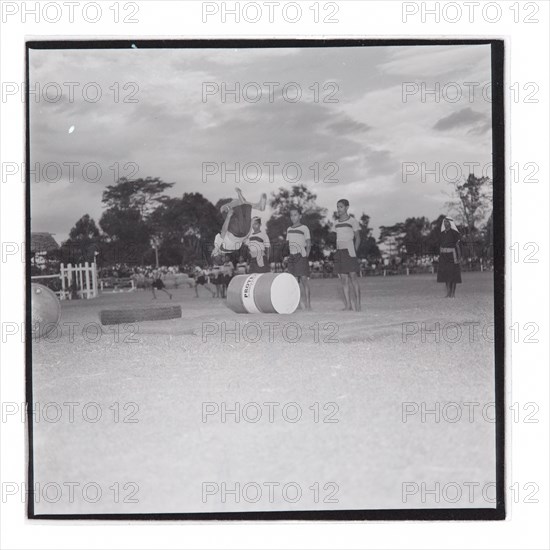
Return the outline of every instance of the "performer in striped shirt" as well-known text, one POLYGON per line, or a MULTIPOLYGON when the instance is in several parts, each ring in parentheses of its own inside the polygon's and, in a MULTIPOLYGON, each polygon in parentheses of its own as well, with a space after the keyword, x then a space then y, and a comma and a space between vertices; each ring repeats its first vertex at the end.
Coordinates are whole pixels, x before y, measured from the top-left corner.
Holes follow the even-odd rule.
POLYGON ((261 273, 270 272, 269 259, 270 243, 267 234, 261 228, 261 219, 258 217, 254 217, 252 221, 252 231, 245 243, 247 244, 251 257, 249 269, 249 273, 261 273))
POLYGON ((156 295, 155 290, 163 291, 165 293, 169 296, 170 300, 172 299, 172 295, 166 288, 163 279, 163 273, 158 269, 153 270, 153 280, 152 287, 153 299, 157 299, 156 295))
POLYGON ((210 286, 208 280, 208 275, 206 270, 199 266, 196 266, 194 271, 195 279, 195 283, 194 287, 195 291, 195 297, 197 298, 199 297, 198 290, 198 285, 202 286, 211 292, 212 296, 214 297, 216 296, 214 290, 210 286))
POLYGON ((359 283, 357 275, 359 271, 359 264, 356 255, 356 251, 360 244, 360 224, 356 219, 348 214, 349 202, 347 199, 342 199, 337 202, 337 210, 338 220, 335 225, 335 230, 337 238, 337 250, 334 257, 334 272, 339 274, 344 294, 345 304, 345 310, 353 310, 352 303, 350 296, 350 282, 354 292, 353 303, 356 312, 361 310, 361 300, 359 283))
POLYGON ((308 259, 311 249, 311 238, 309 228, 305 225, 301 223, 301 210, 297 207, 291 207, 290 212, 291 221, 293 225, 288 228, 286 238, 287 239, 290 253, 288 260, 288 272, 296 277, 301 287, 301 295, 306 310, 310 310, 311 306, 309 276, 310 272, 308 259))

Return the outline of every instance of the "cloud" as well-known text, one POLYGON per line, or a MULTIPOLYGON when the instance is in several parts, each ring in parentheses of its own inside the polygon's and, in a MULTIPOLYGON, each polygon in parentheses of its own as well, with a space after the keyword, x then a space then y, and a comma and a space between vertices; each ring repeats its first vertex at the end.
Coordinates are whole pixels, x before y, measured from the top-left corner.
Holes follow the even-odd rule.
POLYGON ((134 164, 139 168, 135 177, 158 177, 175 184, 169 194, 179 196, 185 192, 199 192, 213 202, 231 195, 237 183, 252 198, 290 184, 282 169, 291 163, 300 164, 302 182, 318 195, 318 204, 332 210, 337 200, 346 195, 352 203, 352 211, 369 213, 373 227, 395 223, 403 214, 437 216, 446 202, 444 181, 402 181, 402 163, 413 161, 432 167, 436 162, 491 162, 491 105, 478 94, 471 100, 466 96, 457 103, 422 101, 420 95, 403 102, 403 82, 442 79, 486 82, 490 77, 490 48, 481 46, 310 48, 107 50, 33 50, 30 55, 31 83, 59 82, 64 90, 58 102, 30 101, 31 163, 96 162, 103 170, 98 182, 91 183, 77 168, 72 183, 66 166, 56 182, 38 175, 38 181, 31 186, 32 230, 53 231, 62 241, 76 220, 87 212, 98 221, 102 211, 101 196, 105 186, 113 184, 116 176, 128 176, 134 164), (243 97, 222 96, 222 87, 242 89, 248 83, 258 84, 263 94, 256 104, 243 97), (237 164, 256 163, 264 169, 258 182, 229 173, 237 164), (92 103, 81 94, 86 83, 97 83, 103 91, 102 99, 92 103), (294 81, 303 94, 296 104, 282 96, 283 85, 294 81), (221 170, 205 179, 204 162, 225 163, 229 171, 224 177, 221 170), (219 93, 203 98, 204 85, 210 82, 217 84, 219 93), (78 82, 74 98, 69 98, 65 82, 78 82), (268 82, 276 82, 273 102, 267 94, 268 82), (265 163, 277 163, 272 175, 265 163))
POLYGON ((368 131, 371 127, 365 123, 359 122, 350 118, 345 115, 341 114, 340 116, 341 118, 327 126, 329 130, 340 133, 360 133, 368 131))
POLYGON ((367 150, 365 154, 368 169, 367 173, 374 176, 392 174, 399 171, 401 167, 400 163, 393 157, 390 151, 386 150, 367 150))
POLYGON ((491 128, 491 124, 486 115, 483 113, 478 112, 468 107, 452 113, 438 120, 433 127, 436 130, 441 131, 445 131, 463 127, 470 127, 469 133, 475 133, 479 134, 483 133, 491 128))
POLYGON ((388 48, 388 60, 378 65, 380 71, 387 74, 406 78, 421 79, 437 77, 439 79, 454 80, 459 77, 462 69, 466 68, 472 77, 472 69, 477 69, 480 64, 484 65, 483 78, 488 79, 491 73, 486 71, 490 66, 490 45, 453 45, 449 46, 427 45, 420 45, 407 48, 397 46, 388 48), (452 79, 446 77, 452 75, 452 79))

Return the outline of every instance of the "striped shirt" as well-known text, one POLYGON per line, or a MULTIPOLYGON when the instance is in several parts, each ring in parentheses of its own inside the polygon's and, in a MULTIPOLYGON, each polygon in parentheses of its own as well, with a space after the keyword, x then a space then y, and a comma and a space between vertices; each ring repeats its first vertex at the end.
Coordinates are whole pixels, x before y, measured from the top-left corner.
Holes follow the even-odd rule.
POLYGON ((356 257, 354 241, 355 232, 360 230, 361 227, 358 221, 353 217, 349 216, 347 220, 341 221, 337 221, 335 225, 335 231, 337 235, 337 249, 347 249, 351 257, 356 257))
POLYGON ((213 280, 216 280, 221 273, 222 269, 221 266, 217 265, 214 265, 211 269, 210 275, 213 280))
POLYGON ((290 254, 301 254, 304 258, 307 254, 306 247, 306 241, 310 241, 311 239, 309 228, 305 225, 301 224, 301 225, 294 227, 292 226, 287 229, 286 239, 289 243, 290 254))
POLYGON ((203 277, 207 277, 207 271, 197 266, 194 271, 195 271, 195 274, 196 278, 203 277))
POLYGON ((222 272, 223 270, 224 275, 228 275, 231 276, 233 275, 234 267, 232 263, 231 262, 227 262, 223 264, 222 272))
POLYGON ((250 234, 246 242, 250 251, 252 258, 257 258, 265 254, 266 249, 270 247, 269 239, 266 233, 262 229, 257 233, 250 233, 250 234))

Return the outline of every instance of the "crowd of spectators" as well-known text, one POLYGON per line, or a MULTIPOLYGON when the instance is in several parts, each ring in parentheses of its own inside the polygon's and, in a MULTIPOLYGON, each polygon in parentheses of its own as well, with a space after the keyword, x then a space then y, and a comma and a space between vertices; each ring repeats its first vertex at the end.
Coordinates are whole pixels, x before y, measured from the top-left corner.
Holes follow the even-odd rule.
MULTIPOLYGON (((153 280, 158 277, 164 279, 182 281, 195 278, 199 270, 211 279, 215 268, 204 261, 191 264, 156 267, 152 265, 137 266, 118 263, 108 267, 102 267, 98 269, 98 277, 105 287, 116 286, 124 281, 128 282, 132 281, 137 288, 149 288, 153 280)), ((421 273, 436 273, 438 265, 437 256, 426 256, 420 257, 412 257, 370 260, 360 259, 360 276, 395 275, 401 275, 421 273)), ((309 262, 311 278, 327 278, 338 277, 334 272, 334 263, 331 258, 321 260, 313 260, 309 262)), ((493 260, 474 257, 469 257, 462 260, 462 269, 468 271, 493 270, 493 260)), ((234 267, 233 275, 249 273, 249 262, 242 257, 232 263, 234 267)), ((286 258, 279 262, 272 262, 270 266, 272 272, 283 272, 287 270, 286 258)), ((44 274, 45 270, 32 265, 32 275, 44 274)))
MULTIPOLYGON (((127 278, 137 280, 152 280, 157 273, 162 278, 180 275, 186 275, 191 278, 195 277, 197 267, 205 271, 208 276, 212 270, 213 266, 204 261, 191 264, 154 267, 153 265, 137 266, 129 266, 125 264, 117 264, 99 269, 99 279, 120 278, 127 278)), ((384 260, 380 259, 369 261, 365 259, 360 260, 360 276, 409 274, 420 273, 435 273, 437 269, 437 256, 424 256, 404 258, 397 257, 384 260)), ((337 277, 334 273, 334 262, 330 259, 309 261, 312 278, 326 278, 337 277)), ((492 270, 492 260, 468 257, 462 260, 462 268, 469 271, 492 270)), ((234 274, 246 274, 249 270, 249 262, 241 257, 234 265, 234 274)), ((287 267, 285 259, 280 262, 272 262, 270 266, 272 272, 285 272, 287 267)))

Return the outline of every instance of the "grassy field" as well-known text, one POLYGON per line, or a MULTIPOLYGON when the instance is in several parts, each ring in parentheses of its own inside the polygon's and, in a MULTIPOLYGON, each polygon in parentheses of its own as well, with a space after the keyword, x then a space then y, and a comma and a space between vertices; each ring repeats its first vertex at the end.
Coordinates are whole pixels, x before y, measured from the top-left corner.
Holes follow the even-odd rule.
POLYGON ((495 472, 494 418, 493 288, 493 273, 465 273, 455 300, 442 298, 446 290, 430 275, 361 278, 363 312, 343 312, 337 279, 312 280, 312 311, 289 315, 237 315, 203 289, 198 300, 188 286, 175 290, 172 302, 161 292, 156 302, 148 292, 107 294, 90 301, 63 301, 61 329, 48 340, 33 343, 34 461, 35 482, 42 493, 48 482, 53 489, 35 504, 35 513, 116 513, 463 507, 493 507, 495 472), (99 329, 99 310, 135 306, 160 306, 164 304, 181 304, 184 318, 99 329), (63 491, 60 498, 52 496, 55 489, 63 491), (72 496, 67 483, 76 483, 72 496))

